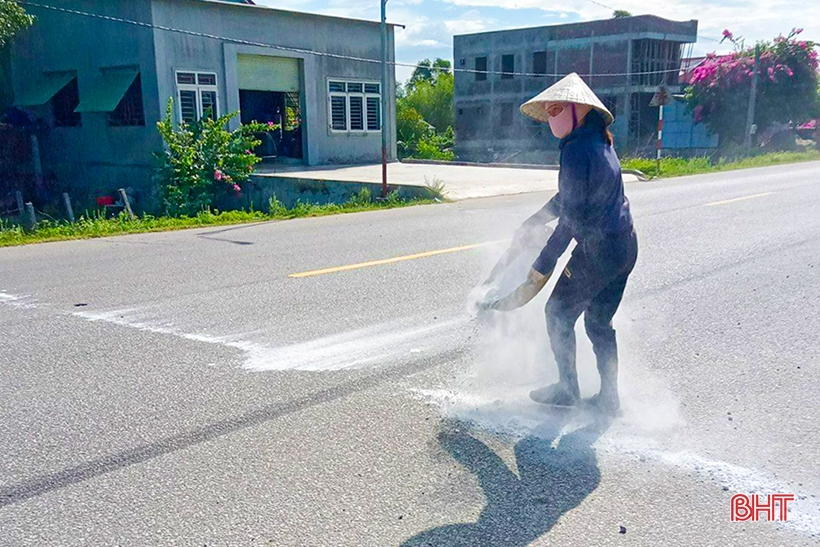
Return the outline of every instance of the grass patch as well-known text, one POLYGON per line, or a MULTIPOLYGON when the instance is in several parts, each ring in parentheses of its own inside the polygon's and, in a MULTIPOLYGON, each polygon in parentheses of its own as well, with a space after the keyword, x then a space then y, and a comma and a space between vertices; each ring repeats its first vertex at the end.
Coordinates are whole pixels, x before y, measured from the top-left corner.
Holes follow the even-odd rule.
MULTIPOLYGON (((794 163, 820 160, 820 151, 814 150, 800 152, 780 152, 763 154, 745 158, 735 159, 720 158, 716 161, 712 158, 706 157, 684 158, 662 158, 660 176, 662 178, 675 177, 751 168, 764 167, 794 163)), ((650 178, 658 178, 657 161, 653 159, 629 158, 622 161, 623 169, 636 169, 642 172, 650 178)))
POLYGON ((314 217, 338 214, 397 208, 415 205, 435 203, 436 199, 401 199, 395 191, 384 200, 372 201, 369 190, 365 189, 344 204, 314 204, 299 202, 292 208, 287 208, 274 197, 269 201, 269 212, 249 211, 203 212, 193 217, 158 217, 144 215, 133 220, 122 214, 114 218, 105 218, 101 212, 86 213, 74 224, 64 221, 40 221, 34 231, 27 232, 19 225, 0 219, 0 247, 4 247, 55 241, 86 239, 129 234, 170 231, 201 227, 239 224, 306 217, 314 217))

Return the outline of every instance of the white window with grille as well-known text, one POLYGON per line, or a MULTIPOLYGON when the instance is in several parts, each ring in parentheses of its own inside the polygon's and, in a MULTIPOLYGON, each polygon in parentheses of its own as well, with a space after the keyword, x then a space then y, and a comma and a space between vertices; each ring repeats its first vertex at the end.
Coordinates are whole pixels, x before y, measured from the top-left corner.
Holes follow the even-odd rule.
POLYGON ((380 132, 382 123, 381 106, 381 84, 373 82, 330 80, 328 84, 328 114, 330 131, 334 133, 359 133, 380 132))
POLYGON ((192 123, 207 115, 215 118, 219 117, 217 74, 209 72, 177 71, 176 76, 178 114, 181 121, 192 123))

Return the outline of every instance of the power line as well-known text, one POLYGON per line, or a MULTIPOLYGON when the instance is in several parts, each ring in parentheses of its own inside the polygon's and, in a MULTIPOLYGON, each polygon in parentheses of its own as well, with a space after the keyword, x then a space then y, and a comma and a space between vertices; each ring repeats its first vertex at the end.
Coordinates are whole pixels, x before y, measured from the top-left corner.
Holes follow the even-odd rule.
POLYGON ((604 4, 595 0, 586 0, 589 2, 605 8, 614 11, 612 12, 617 11, 616 9, 610 6, 604 4))
MULTIPOLYGON (((381 64, 381 59, 373 59, 325 52, 229 37, 171 27, 83 11, 37 3, 26 0, 18 2, 23 5, 101 20, 185 35, 239 44, 329 58, 374 64, 381 64)), ((457 72, 490 75, 532 77, 550 77, 557 78, 568 74, 489 71, 481 71, 473 69, 459 68, 439 69, 418 64, 387 61, 390 66, 410 68, 424 68, 446 72, 457 72)), ((680 68, 672 69, 638 72, 578 74, 583 77, 610 77, 656 75, 674 73, 679 73, 680 68)), ((610 8, 593 0, 587 0, 605 7, 610 8)))

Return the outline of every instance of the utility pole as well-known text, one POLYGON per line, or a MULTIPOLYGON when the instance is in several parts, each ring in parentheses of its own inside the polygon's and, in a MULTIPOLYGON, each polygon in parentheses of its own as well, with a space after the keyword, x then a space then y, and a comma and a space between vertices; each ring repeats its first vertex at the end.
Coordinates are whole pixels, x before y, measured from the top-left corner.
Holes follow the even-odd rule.
POLYGON ((751 85, 749 105, 747 115, 746 127, 744 145, 746 152, 750 151, 752 146, 752 137, 754 130, 754 124, 756 105, 757 91, 759 76, 760 50, 760 45, 758 44, 755 49, 754 67, 751 85))
POLYGON ((590 38, 590 46, 589 67, 589 71, 588 84, 591 88, 593 85, 594 63, 594 58, 595 34, 596 33, 592 32, 590 38))
POLYGON ((387 160, 388 154, 389 138, 386 121, 388 117, 389 102, 388 67, 388 37, 386 17, 386 5, 388 0, 381 0, 381 92, 381 114, 382 158, 382 198, 386 198, 388 193, 387 178, 387 160))
POLYGON ((657 152, 656 154, 657 170, 658 177, 661 173, 661 165, 663 142, 664 118, 664 108, 669 102, 669 94, 665 86, 661 85, 651 101, 650 106, 655 106, 659 107, 659 115, 657 133, 657 152))

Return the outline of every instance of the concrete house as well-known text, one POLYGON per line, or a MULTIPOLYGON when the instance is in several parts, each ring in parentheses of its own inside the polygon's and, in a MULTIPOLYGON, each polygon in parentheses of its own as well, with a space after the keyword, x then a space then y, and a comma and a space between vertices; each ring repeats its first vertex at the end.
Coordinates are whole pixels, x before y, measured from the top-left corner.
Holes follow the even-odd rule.
MULTIPOLYGON (((574 72, 581 74, 617 117, 613 129, 619 150, 635 153, 654 151, 659 109, 650 106, 653 95, 663 84, 672 95, 682 90, 679 78, 682 55, 686 46, 697 41, 698 21, 676 22, 653 16, 638 16, 580 23, 454 36, 454 53, 455 67, 468 70, 455 73, 455 111, 456 151, 461 159, 476 161, 496 161, 538 163, 556 160, 558 142, 548 137, 549 128, 519 115, 518 106, 558 80, 559 76, 574 72)), ((671 134, 675 144, 684 148, 691 144, 682 135, 691 134, 692 120, 687 118, 679 104, 669 113, 675 116, 671 134)))
MULTIPOLYGON (((395 76, 391 75, 388 90, 382 90, 380 64, 361 60, 380 60, 381 40, 379 23, 272 9, 255 5, 249 0, 44 0, 42 7, 26 6, 38 21, 13 42, 12 65, 14 104, 32 119, 44 181, 83 195, 129 185, 149 199, 152 192, 153 153, 164 146, 155 126, 172 98, 174 119, 191 121, 210 112, 223 114, 241 110, 241 121, 276 122, 281 128, 265 135, 258 154, 277 157, 277 161, 309 165, 365 163, 381 161, 381 130, 389 132, 390 157, 395 159, 395 76), (381 96, 384 91, 390 99, 388 112, 381 113, 381 96)), ((394 61, 393 26, 388 27, 388 60, 394 61)))

